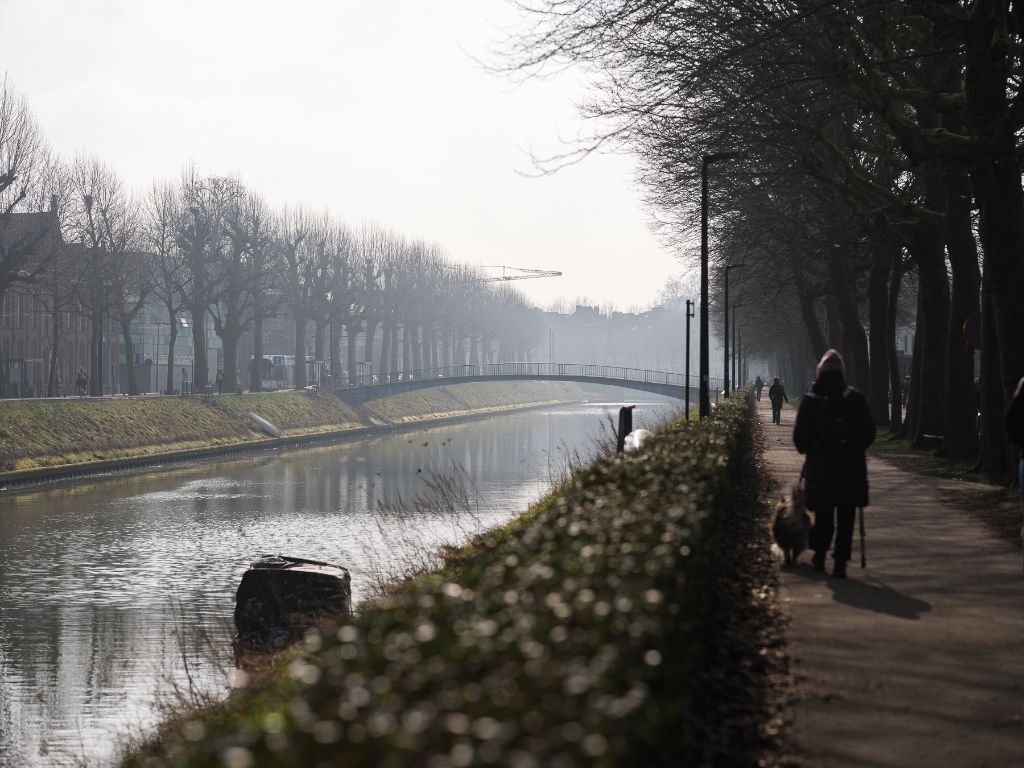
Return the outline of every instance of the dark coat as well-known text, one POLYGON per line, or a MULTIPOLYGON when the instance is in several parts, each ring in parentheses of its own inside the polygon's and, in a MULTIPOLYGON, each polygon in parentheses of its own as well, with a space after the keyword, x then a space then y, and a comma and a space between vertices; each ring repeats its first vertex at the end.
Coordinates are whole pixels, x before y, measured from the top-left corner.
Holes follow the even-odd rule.
POLYGON ((801 454, 806 454, 805 477, 807 507, 812 510, 829 509, 835 506, 858 507, 868 506, 869 500, 865 449, 873 442, 876 432, 866 399, 858 390, 844 385, 840 377, 838 386, 824 387, 817 385, 801 400, 793 432, 794 445, 801 454), (823 418, 825 403, 828 397, 844 399, 849 445, 847 450, 836 452, 828 450, 825 445, 823 418))
POLYGON ((768 396, 771 402, 780 404, 784 400, 788 403, 788 397, 782 384, 773 384, 768 391, 768 396))

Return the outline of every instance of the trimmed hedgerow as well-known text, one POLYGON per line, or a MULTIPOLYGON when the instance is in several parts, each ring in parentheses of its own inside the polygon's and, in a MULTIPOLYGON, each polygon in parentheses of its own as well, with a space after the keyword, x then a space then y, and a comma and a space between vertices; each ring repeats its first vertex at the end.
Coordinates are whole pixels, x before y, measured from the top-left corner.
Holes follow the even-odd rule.
POLYGON ((442 581, 428 578, 370 606, 337 631, 308 635, 303 648, 285 660, 271 685, 237 692, 228 702, 165 727, 159 738, 126 761, 129 766, 420 766, 435 768, 488 764, 506 766, 679 765, 707 763, 710 753, 705 712, 709 671, 704 667, 716 642, 715 557, 724 540, 737 468, 749 463, 749 398, 737 397, 723 403, 705 421, 675 422, 648 440, 642 452, 604 459, 579 473, 522 527, 474 542, 474 555, 459 561, 457 572, 442 581))

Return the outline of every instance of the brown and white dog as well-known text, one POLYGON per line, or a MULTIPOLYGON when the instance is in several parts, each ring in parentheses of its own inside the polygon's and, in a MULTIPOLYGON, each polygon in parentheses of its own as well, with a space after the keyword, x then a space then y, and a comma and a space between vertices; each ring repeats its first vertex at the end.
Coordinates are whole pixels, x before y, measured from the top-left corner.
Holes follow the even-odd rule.
POLYGON ((811 515, 806 509, 803 485, 798 481, 791 486, 789 495, 776 502, 771 529, 774 540, 783 551, 786 565, 795 565, 802 551, 807 549, 812 522, 811 515))

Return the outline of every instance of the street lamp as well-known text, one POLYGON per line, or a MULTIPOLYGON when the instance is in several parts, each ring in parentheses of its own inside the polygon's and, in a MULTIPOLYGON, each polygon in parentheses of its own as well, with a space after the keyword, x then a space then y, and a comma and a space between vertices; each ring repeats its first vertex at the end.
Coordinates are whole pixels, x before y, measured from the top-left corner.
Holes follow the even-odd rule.
POLYGON ((741 268, 747 265, 740 263, 736 264, 726 265, 725 269, 724 284, 724 304, 723 308, 724 326, 724 368, 723 372, 724 380, 723 385, 724 397, 728 398, 730 394, 730 378, 729 374, 730 364, 729 337, 729 271, 736 268, 741 268))
POLYGON ((691 355, 690 342, 691 338, 690 327, 690 321, 694 314, 694 302, 688 299, 686 301, 686 348, 685 371, 684 385, 685 397, 685 410, 686 418, 689 419, 690 403, 690 388, 689 384, 690 378, 690 365, 691 355))
POLYGON ((709 319, 708 310, 709 302, 708 279, 708 211, 709 205, 708 182, 709 168, 713 163, 737 158, 739 153, 731 152, 719 152, 703 156, 701 171, 701 301, 700 324, 700 406, 700 417, 704 418, 710 415, 709 375, 709 319))
POLYGON ((732 372, 732 382, 734 390, 739 384, 739 380, 741 375, 739 361, 740 357, 739 334, 739 329, 736 318, 736 311, 741 305, 734 303, 732 309, 733 337, 732 372))

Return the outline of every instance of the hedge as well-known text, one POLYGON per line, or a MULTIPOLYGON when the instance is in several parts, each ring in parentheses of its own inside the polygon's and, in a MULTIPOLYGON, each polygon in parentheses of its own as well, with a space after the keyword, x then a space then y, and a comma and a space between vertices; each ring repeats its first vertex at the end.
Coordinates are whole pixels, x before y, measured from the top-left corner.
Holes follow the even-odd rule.
POLYGON ((304 648, 283 662, 272 684, 238 691, 224 704, 164 726, 159 738, 126 760, 126 766, 421 766, 433 768, 475 765, 528 766, 694 765, 715 762, 708 723, 709 670, 705 667, 721 632, 714 562, 728 537, 727 512, 739 487, 736 474, 750 470, 750 397, 723 401, 705 421, 676 422, 656 432, 640 452, 604 459, 581 471, 533 517, 503 534, 486 534, 445 578, 426 577, 367 608, 335 631, 307 636, 304 648))

